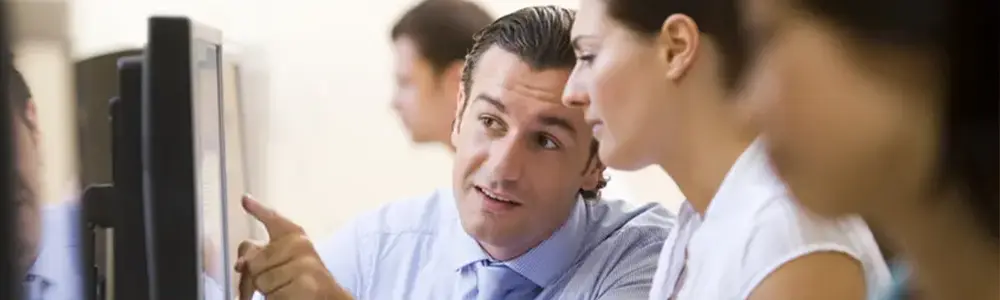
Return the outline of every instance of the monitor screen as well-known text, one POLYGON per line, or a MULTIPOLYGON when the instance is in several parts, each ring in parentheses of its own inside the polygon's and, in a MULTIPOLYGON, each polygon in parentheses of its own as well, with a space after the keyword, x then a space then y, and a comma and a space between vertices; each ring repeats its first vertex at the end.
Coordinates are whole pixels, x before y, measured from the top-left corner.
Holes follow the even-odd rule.
POLYGON ((202 258, 206 278, 203 290, 207 299, 214 299, 214 295, 223 296, 223 299, 233 299, 228 285, 231 280, 227 265, 228 253, 225 249, 228 239, 227 233, 225 155, 224 135, 221 113, 222 99, 221 90, 221 55, 219 47, 215 44, 195 39, 192 43, 193 49, 193 97, 195 141, 195 166, 197 185, 196 192, 201 211, 200 215, 202 258))

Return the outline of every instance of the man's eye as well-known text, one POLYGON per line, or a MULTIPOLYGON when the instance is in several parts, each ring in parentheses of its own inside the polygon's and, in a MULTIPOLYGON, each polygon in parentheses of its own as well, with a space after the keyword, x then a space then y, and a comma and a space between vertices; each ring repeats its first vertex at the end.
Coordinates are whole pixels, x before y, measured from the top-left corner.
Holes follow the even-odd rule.
POLYGON ((538 140, 538 144, 542 149, 551 150, 556 150, 560 148, 559 144, 552 138, 546 135, 539 135, 538 140))

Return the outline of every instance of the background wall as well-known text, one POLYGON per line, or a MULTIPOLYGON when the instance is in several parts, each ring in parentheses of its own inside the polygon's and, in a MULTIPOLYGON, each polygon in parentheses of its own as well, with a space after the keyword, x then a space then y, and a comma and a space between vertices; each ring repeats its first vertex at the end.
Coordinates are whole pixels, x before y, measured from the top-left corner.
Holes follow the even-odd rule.
POLYGON ((31 91, 33 100, 37 110, 40 152, 40 159, 42 163, 39 196, 45 203, 55 203, 75 197, 77 188, 76 179, 77 174, 76 153, 76 134, 74 121, 72 79, 72 63, 67 35, 67 8, 64 2, 51 0, 43 1, 16 0, 7 2, 12 18, 11 23, 13 29, 12 50, 15 59, 14 64, 22 74, 31 91))
MULTIPOLYGON (((253 0, 76 0, 71 2, 72 21, 70 26, 75 58, 82 58, 120 49, 141 46, 146 35, 146 17, 155 14, 187 15, 200 22, 223 30, 229 50, 240 62, 244 97, 243 112, 249 191, 303 226, 314 236, 327 235, 360 212, 372 209, 388 201, 421 194, 450 183, 450 157, 445 149, 437 147, 418 147, 410 144, 389 105, 392 88, 390 40, 388 34, 391 25, 415 0, 339 1, 299 0, 275 1, 253 0)), ((624 196, 635 202, 659 201, 675 210, 681 199, 673 183, 656 168, 632 173, 611 172, 615 188, 608 193, 624 196)), ((575 8, 578 0, 517 1, 480 1, 498 16, 528 5, 553 4, 575 8)))

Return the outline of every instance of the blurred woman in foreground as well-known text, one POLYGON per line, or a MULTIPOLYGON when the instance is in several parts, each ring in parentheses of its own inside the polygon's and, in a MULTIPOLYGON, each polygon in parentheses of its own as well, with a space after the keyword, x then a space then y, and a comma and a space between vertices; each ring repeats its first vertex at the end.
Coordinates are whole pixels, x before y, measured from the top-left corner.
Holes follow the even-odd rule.
MULTIPOLYGON (((751 80, 752 100, 769 147, 768 152, 778 172, 803 206, 828 217, 858 212, 896 246, 912 272, 908 283, 899 284, 885 299, 907 298, 906 291, 919 293, 921 299, 999 299, 1000 245, 998 241, 998 157, 997 40, 996 23, 988 24, 984 13, 996 15, 996 6, 959 17, 958 3, 971 6, 971 2, 938 0, 881 1, 875 0, 745 0, 743 10, 760 56, 751 80), (978 30, 992 30, 979 36, 978 30), (959 24, 975 26, 963 29, 959 24)), ((907 279, 907 273, 899 273, 897 279, 907 279)))

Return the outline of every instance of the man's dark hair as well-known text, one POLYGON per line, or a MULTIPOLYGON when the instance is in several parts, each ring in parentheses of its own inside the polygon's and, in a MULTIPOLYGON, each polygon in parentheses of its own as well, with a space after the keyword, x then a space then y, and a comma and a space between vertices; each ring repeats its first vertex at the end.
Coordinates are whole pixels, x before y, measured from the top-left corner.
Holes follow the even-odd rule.
MULTIPOLYGON (((465 63, 461 78, 462 87, 468 99, 472 83, 472 77, 474 70, 484 53, 494 46, 498 47, 517 56, 534 70, 557 69, 571 69, 575 66, 576 60, 570 38, 570 32, 575 15, 573 10, 552 6, 537 6, 524 8, 499 18, 474 35, 474 45, 465 57, 465 63)), ((466 104, 462 105, 459 115, 463 114, 466 104)))
POLYGON ((473 34, 491 22, 493 18, 489 13, 477 4, 464 0, 425 0, 406 12, 391 29, 391 39, 396 40, 403 37, 411 39, 416 45, 418 51, 429 63, 435 75, 440 75, 453 63, 462 61, 466 53, 473 45, 473 34))
POLYGON ((732 91, 738 88, 750 56, 747 41, 747 35, 743 28, 737 0, 604 0, 607 4, 608 13, 611 18, 631 29, 634 33, 650 38, 659 35, 665 20, 673 14, 685 14, 696 22, 700 32, 710 37, 717 45, 723 62, 721 73, 725 87, 732 91))
MULTIPOLYGON (((494 46, 516 55, 523 62, 527 64, 534 70, 559 69, 571 69, 575 66, 576 60, 571 41, 570 31, 576 14, 573 10, 552 6, 537 6, 524 8, 499 18, 474 35, 475 42, 465 59, 461 82, 465 95, 458 116, 461 117, 466 109, 471 90, 473 74, 478 62, 487 51, 494 46)), ((606 186, 608 179, 603 177, 594 191, 580 190, 580 194, 586 199, 593 199, 599 196, 600 189, 606 186)), ((584 172, 589 171, 590 164, 596 162, 601 164, 597 157, 598 144, 595 140, 591 145, 591 154, 584 172)))

